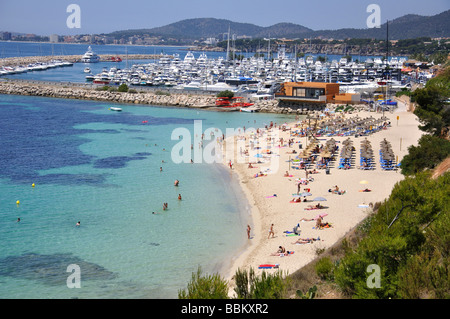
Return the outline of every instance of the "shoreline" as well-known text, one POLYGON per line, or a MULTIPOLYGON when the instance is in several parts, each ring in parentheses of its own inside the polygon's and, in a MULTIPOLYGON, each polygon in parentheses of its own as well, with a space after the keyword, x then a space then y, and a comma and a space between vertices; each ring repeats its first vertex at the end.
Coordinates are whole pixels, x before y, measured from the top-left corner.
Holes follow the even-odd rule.
MULTIPOLYGON (((380 143, 383 139, 389 140, 399 163, 407 153, 407 148, 411 145, 417 145, 418 140, 423 133, 418 128, 419 123, 415 115, 402 107, 394 112, 385 114, 391 123, 391 127, 372 134, 366 137, 360 136, 333 137, 341 148, 344 139, 350 138, 355 148, 355 165, 349 170, 338 169, 339 152, 334 167, 330 168, 330 174, 326 174, 324 169, 320 169, 318 174, 310 175, 315 180, 302 188, 310 188, 312 194, 307 203, 289 203, 297 189, 295 178, 305 178, 305 170, 292 170, 286 161, 291 156, 287 152, 298 148, 296 143, 291 149, 287 146, 273 149, 279 153, 279 165, 278 171, 263 177, 252 177, 264 165, 258 164, 259 168, 248 168, 246 163, 236 163, 233 159, 233 172, 237 177, 243 193, 251 206, 252 236, 245 250, 235 255, 225 278, 231 283, 230 296, 234 295, 233 286, 233 276, 238 268, 248 270, 251 266, 257 275, 265 271, 271 273, 281 269, 283 275, 292 274, 316 258, 319 250, 330 248, 368 216, 372 211, 370 207, 359 207, 359 205, 368 206, 388 198, 395 184, 405 178, 399 171, 386 171, 381 169, 378 152, 380 143), (376 166, 374 170, 361 170, 356 168, 359 157, 360 142, 367 137, 374 149, 376 166), (322 213, 327 214, 322 220, 331 224, 333 228, 323 229, 313 229, 315 221, 299 222, 301 218, 312 219, 322 213), (326 202, 319 202, 327 209, 310 211, 304 209, 309 205, 318 204, 311 199, 318 196, 326 197, 326 202), (289 251, 295 251, 292 255, 282 257, 270 255, 281 245, 289 251), (292 244, 299 238, 317 238, 321 239, 310 244, 292 244), (292 231, 296 224, 300 224, 301 232, 300 236, 286 236, 285 231, 292 231), (342 195, 333 194, 327 191, 336 184, 342 189, 347 191, 342 195), (257 269, 260 264, 280 264, 279 268, 265 269, 257 269), (269 227, 273 222, 275 238, 267 238, 269 227), (284 172, 288 169, 292 177, 284 177, 284 172), (372 192, 360 192, 365 188, 369 188, 372 192), (360 184, 363 180, 367 181, 367 185, 360 184), (277 194, 277 197, 267 195, 277 194)), ((368 116, 381 117, 381 113, 365 112, 356 112, 357 115, 364 118, 368 116)), ((278 135, 286 141, 290 138, 290 133, 280 131, 278 135)), ((293 140, 306 144, 306 137, 300 137, 293 140)), ((332 137, 319 137, 320 142, 324 143, 332 137)), ((228 152, 228 156, 222 164, 228 165, 229 158, 233 158, 228 152)), ((344 117, 354 117, 355 113, 344 117)), ((292 129, 295 123, 288 124, 292 129)), ((254 162, 253 158, 248 159, 254 162)))

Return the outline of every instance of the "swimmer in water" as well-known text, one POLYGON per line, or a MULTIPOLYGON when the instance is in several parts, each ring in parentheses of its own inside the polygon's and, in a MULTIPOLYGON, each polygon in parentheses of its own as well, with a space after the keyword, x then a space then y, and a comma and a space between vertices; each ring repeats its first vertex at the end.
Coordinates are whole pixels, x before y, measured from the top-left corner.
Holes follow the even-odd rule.
POLYGON ((174 186, 178 186, 179 185, 179 181, 177 180, 175 180, 174 185, 174 186))
POLYGON ((182 200, 181 194, 178 195, 178 200, 182 200))

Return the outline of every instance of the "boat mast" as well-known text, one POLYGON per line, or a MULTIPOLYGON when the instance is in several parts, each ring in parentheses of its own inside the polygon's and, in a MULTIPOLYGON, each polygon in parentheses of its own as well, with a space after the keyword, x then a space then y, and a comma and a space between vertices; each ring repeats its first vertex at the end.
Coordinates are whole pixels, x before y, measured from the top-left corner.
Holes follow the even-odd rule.
POLYGON ((229 43, 230 37, 230 24, 229 26, 227 38, 227 50, 226 57, 226 61, 229 61, 229 52, 230 46, 229 48, 230 42, 229 43))
MULTIPOLYGON (((386 66, 385 68, 386 72, 386 88, 385 101, 385 105, 387 105, 388 97, 388 84, 389 86, 388 78, 389 66, 388 62, 389 50, 389 27, 388 29, 389 20, 387 20, 386 26, 387 30, 386 35, 386 62, 385 60, 386 66)), ((384 111, 385 107, 383 107, 383 118, 384 116, 384 111)))

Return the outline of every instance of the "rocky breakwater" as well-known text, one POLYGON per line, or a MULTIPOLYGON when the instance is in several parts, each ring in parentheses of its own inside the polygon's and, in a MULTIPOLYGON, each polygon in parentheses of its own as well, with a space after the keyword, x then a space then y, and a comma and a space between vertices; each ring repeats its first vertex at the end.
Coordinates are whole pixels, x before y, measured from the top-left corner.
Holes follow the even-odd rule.
POLYGON ((214 106, 215 102, 215 96, 203 95, 177 94, 172 94, 157 92, 139 92, 134 93, 128 92, 122 92, 107 90, 100 90, 84 87, 81 85, 64 86, 64 84, 57 84, 53 85, 22 82, 6 82, 0 82, 0 94, 26 95, 37 96, 62 98, 91 100, 133 104, 143 104, 169 106, 189 107, 198 108, 214 106))
MULTIPOLYGON (((72 63, 76 63, 81 61, 81 55, 58 55, 56 56, 30 56, 16 57, 0 58, 0 67, 5 67, 9 66, 11 67, 24 66, 35 63, 49 63, 53 61, 66 61, 72 63)), ((154 54, 129 54, 126 56, 122 55, 120 56, 109 54, 103 54, 99 56, 101 62, 120 62, 115 58, 119 57, 123 59, 127 58, 129 60, 154 60, 159 59, 162 55, 154 54)), ((173 59, 173 56, 168 56, 169 58, 173 59)))

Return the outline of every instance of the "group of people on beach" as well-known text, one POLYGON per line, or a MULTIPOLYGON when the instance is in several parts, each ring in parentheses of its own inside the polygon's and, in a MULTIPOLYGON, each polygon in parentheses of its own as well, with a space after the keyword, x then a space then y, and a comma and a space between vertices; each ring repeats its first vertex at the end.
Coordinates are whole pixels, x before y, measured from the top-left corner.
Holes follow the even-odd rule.
MULTIPOLYGON (((305 178, 298 179, 296 180, 297 186, 297 195, 300 195, 302 191, 308 194, 311 190, 308 184, 315 181, 309 176, 312 174, 317 174, 320 172, 315 169, 309 169, 305 166, 301 168, 305 169, 305 178)), ((299 236, 299 238, 291 244, 304 244, 313 243, 321 240, 319 236, 307 237, 300 237, 300 223, 294 229, 294 233, 289 236, 299 236)), ((323 220, 324 215, 320 215, 312 219, 301 218, 300 222, 308 221, 314 221, 316 226, 312 229, 320 230, 326 228, 332 227, 331 224, 323 220)), ((274 256, 287 256, 293 253, 291 250, 290 252, 282 245, 280 245, 277 251, 269 255, 274 256)), ((295 141, 293 138, 287 139, 280 138, 279 141, 280 142, 279 147, 283 147, 286 142, 291 148, 295 141)), ((267 240, 275 238, 274 222, 269 225, 267 240)), ((306 195, 295 196, 290 202, 307 202, 306 195)), ((340 195, 345 194, 345 191, 338 189, 340 188, 336 185, 329 191, 334 194, 338 194, 340 195)), ((304 209, 309 210, 326 208, 320 204, 322 203, 318 203, 313 205, 309 205, 304 209)), ((247 235, 248 239, 252 239, 250 225, 247 225, 247 235)), ((294 177, 289 171, 285 171, 283 177, 294 177)), ((255 168, 254 164, 249 162, 248 164, 248 168, 255 168)), ((320 147, 316 145, 316 151, 320 151, 320 147)), ((231 169, 232 167, 231 160, 228 164, 231 169)), ((272 128, 272 125, 265 130, 272 128)), ((277 196, 269 196, 273 198, 277 196)), ((254 177, 261 175, 259 174, 254 177)))

